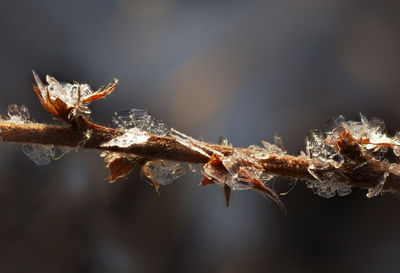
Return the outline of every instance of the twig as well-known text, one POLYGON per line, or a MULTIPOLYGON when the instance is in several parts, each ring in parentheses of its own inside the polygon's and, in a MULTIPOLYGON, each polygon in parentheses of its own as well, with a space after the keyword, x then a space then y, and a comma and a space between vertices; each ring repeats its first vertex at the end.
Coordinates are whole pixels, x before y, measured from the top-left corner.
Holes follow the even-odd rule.
MULTIPOLYGON (((89 140, 85 142, 81 148, 113 152, 120 152, 128 154, 132 154, 150 159, 163 159, 184 162, 206 164, 210 159, 178 142, 172 137, 151 136, 146 143, 133 144, 129 148, 111 147, 103 147, 101 145, 118 136, 122 135, 124 131, 112 128, 100 126, 87 121, 82 117, 80 117, 81 121, 85 126, 79 128, 69 125, 52 125, 36 123, 29 123, 19 124, 4 120, 0 120, 0 131, 3 142, 28 143, 59 146, 76 147, 82 142, 84 128, 85 129, 91 130, 91 136, 89 140)), ((343 164, 340 168, 336 168, 332 165, 323 170, 319 171, 321 177, 325 171, 328 173, 334 170, 342 173, 345 177, 349 178, 348 184, 353 187, 368 188, 375 187, 385 172, 389 167, 390 163, 375 160, 371 160, 357 169, 358 163, 351 162, 343 164)), ((310 160, 302 157, 286 155, 279 156, 270 154, 269 158, 260 160, 264 171, 268 174, 276 175, 301 180, 316 180, 308 171, 310 160)), ((382 190, 396 193, 400 193, 400 177, 390 173, 382 190)), ((245 150, 251 153, 252 151, 247 149, 211 144, 203 142, 203 144, 212 148, 222 153, 226 156, 232 155, 236 149, 245 150)))
POLYGON ((103 98, 115 89, 117 81, 103 89, 93 92, 86 86, 61 84, 52 77, 47 78, 49 85, 45 86, 34 72, 37 84, 34 88, 46 110, 56 117, 65 121, 66 125, 54 125, 34 123, 11 114, 9 120, 0 120, 0 137, 3 142, 10 142, 85 148, 106 152, 105 160, 111 172, 109 179, 113 181, 131 172, 137 163, 141 165, 143 174, 153 182, 157 191, 160 184, 166 184, 180 175, 179 166, 167 162, 181 162, 202 164, 203 185, 215 183, 223 187, 228 206, 231 190, 244 189, 254 189, 280 203, 279 196, 265 184, 273 176, 280 176, 303 181, 314 181, 307 185, 322 196, 331 197, 336 193, 343 195, 349 193, 352 186, 370 190, 367 196, 375 196, 382 192, 400 193, 400 166, 382 157, 388 148, 392 149, 396 155, 400 153, 400 142, 397 137, 389 138, 382 132, 381 123, 368 120, 362 116, 362 122, 345 121, 341 119, 336 121, 337 127, 324 134, 318 131, 313 131, 311 140, 307 141, 307 154, 302 153, 298 156, 291 156, 275 145, 263 142, 265 148, 257 147, 241 148, 198 141, 175 131, 169 136, 155 134, 147 127, 123 127, 118 129, 101 126, 89 121, 87 116, 91 113, 87 106, 90 102, 103 98))

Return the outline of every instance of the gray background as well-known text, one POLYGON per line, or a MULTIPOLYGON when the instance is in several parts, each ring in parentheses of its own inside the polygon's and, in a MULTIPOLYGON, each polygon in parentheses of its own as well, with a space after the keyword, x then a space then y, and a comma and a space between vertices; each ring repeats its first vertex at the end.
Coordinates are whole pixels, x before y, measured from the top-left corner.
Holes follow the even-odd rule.
MULTIPOLYGON (((223 134, 236 146, 259 144, 261 140, 272 140, 275 133, 280 133, 289 152, 295 154, 304 149, 304 139, 311 128, 324 128, 328 118, 343 114, 350 119, 358 119, 358 112, 384 119, 392 135, 400 126, 400 1, 321 1, 317 0, 261 1, 183 1, 174 0, 106 1, 4 1, 0 2, 0 107, 3 117, 10 103, 27 105, 34 119, 41 122, 53 122, 49 114, 43 110, 31 88, 33 81, 31 70, 35 69, 43 76, 48 73, 63 81, 88 82, 94 89, 116 78, 121 81, 117 91, 105 100, 92 105, 93 120, 110 126, 113 111, 134 108, 148 109, 155 118, 167 121, 169 125, 192 136, 214 142, 223 134)), ((231 208, 225 209, 221 187, 199 187, 200 176, 188 176, 161 190, 161 197, 157 197, 152 188, 140 180, 138 171, 118 183, 109 184, 106 178, 108 174, 96 152, 84 151, 69 154, 47 166, 38 167, 21 153, 19 145, 2 143, 0 149, 0 272, 251 272, 400 272, 399 198, 390 194, 367 200, 364 191, 355 189, 350 196, 326 200, 313 194, 300 182, 293 191, 282 199, 286 205, 287 217, 275 205, 254 192, 234 192, 231 208)), ((275 179, 275 188, 283 192, 290 188, 289 180, 275 179)))

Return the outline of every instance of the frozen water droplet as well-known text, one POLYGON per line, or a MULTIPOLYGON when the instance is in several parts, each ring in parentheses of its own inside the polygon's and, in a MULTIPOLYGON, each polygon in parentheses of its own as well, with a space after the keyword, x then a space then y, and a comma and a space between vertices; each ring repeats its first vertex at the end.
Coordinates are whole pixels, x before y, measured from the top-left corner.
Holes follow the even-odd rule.
POLYGON ((25 155, 26 155, 33 161, 38 165, 40 165, 40 166, 49 164, 52 158, 54 157, 55 153, 53 145, 28 144, 22 144, 21 148, 25 155))
POLYGON ((153 161, 148 161, 145 165, 150 171, 150 173, 146 175, 148 179, 161 185, 166 185, 170 184, 185 174, 186 172, 185 168, 181 164, 177 162, 162 160, 157 160, 153 161))
POLYGON ((221 136, 218 138, 218 142, 216 142, 220 145, 224 146, 228 146, 228 141, 226 137, 225 136, 221 136))

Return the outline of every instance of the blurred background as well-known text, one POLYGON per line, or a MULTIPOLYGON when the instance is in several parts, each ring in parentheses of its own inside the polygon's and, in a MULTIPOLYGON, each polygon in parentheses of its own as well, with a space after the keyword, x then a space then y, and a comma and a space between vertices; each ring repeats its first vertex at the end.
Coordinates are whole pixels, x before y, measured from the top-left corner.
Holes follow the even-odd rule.
MULTIPOLYGON (((305 149, 304 138, 312 128, 325 129, 327 119, 343 114, 349 119, 359 119, 359 113, 383 118, 391 135, 400 129, 400 1, 297 0, 281 1, 182 1, 176 0, 56 1, 2 0, 0 4, 0 77, 2 84, 0 92, 0 109, 4 117, 8 104, 27 104, 35 121, 53 122, 49 114, 43 110, 32 89, 32 68, 42 75, 49 74, 64 82, 80 81, 97 88, 117 77, 121 83, 114 94, 92 106, 93 120, 110 126, 113 112, 133 108, 147 109, 154 117, 191 136, 213 142, 222 134, 234 145, 245 147, 263 140, 271 141, 276 133, 282 136, 287 150, 294 155, 305 149)), ((315 195, 299 181, 291 193, 282 197, 287 209, 287 216, 276 205, 254 192, 234 192, 230 209, 225 208, 222 189, 216 186, 199 187, 200 177, 189 175, 162 189, 160 198, 140 177, 138 170, 119 183, 109 184, 103 162, 94 151, 73 152, 47 166, 38 167, 22 153, 18 144, 1 143, 0 148, 0 272, 120 272, 399 272, 400 234, 399 197, 389 194, 368 200, 363 190, 354 189, 351 195, 327 200, 315 195)), ((290 188, 290 180, 276 179, 273 186, 282 193, 290 188)))

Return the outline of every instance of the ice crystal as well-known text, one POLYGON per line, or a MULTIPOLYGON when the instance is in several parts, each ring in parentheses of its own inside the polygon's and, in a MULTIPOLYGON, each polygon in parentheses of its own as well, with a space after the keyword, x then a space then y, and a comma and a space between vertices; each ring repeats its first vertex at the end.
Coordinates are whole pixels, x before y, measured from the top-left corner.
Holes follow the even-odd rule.
POLYGON ((134 128, 127 129, 123 135, 116 137, 105 143, 100 146, 105 147, 110 147, 114 146, 124 148, 131 146, 131 145, 144 143, 148 140, 150 136, 147 132, 143 131, 138 128, 134 127, 134 128))
POLYGON ((229 146, 229 144, 228 139, 224 136, 220 136, 218 139, 217 143, 220 145, 225 146, 229 146))
POLYGON ((168 129, 166 125, 163 121, 158 121, 151 117, 146 110, 136 109, 130 109, 132 110, 120 111, 114 113, 112 120, 114 124, 118 129, 125 130, 135 128, 137 128, 151 135, 166 136, 168 129))
MULTIPOLYGON (((53 145, 29 144, 22 144, 21 149, 25 155, 26 155, 33 161, 40 166, 49 164, 52 158, 55 159, 55 149, 53 145)), ((14 104, 8 106, 8 120, 11 122, 20 124, 31 123, 30 113, 27 107, 23 105, 19 106, 14 104)), ((61 156, 66 152, 66 147, 60 148, 63 153, 61 156)))
POLYGON ((385 171, 381 179, 377 185, 373 188, 370 188, 366 196, 369 198, 374 197, 378 195, 382 192, 383 187, 386 182, 386 180, 389 175, 392 168, 395 168, 395 164, 391 163, 387 171, 385 171))
POLYGON ((25 155, 27 156, 38 165, 40 166, 49 164, 51 160, 55 155, 55 151, 53 145, 28 144, 22 144, 21 148, 25 155))
POLYGON ((174 137, 176 141, 192 150, 196 151, 205 156, 210 158, 210 154, 216 154, 222 156, 222 153, 206 145, 199 141, 180 132, 172 128, 171 128, 168 133, 170 136, 174 137))
POLYGON ((337 194, 339 196, 345 196, 351 193, 351 187, 344 183, 338 182, 334 180, 330 180, 332 181, 307 181, 306 183, 307 187, 311 189, 314 193, 320 196, 325 198, 329 198, 333 197, 337 194))
POLYGON ((256 180, 265 182, 273 178, 273 176, 269 176, 263 175, 263 171, 262 167, 256 159, 250 154, 244 151, 236 150, 232 155, 228 156, 223 156, 219 157, 220 160, 223 166, 223 169, 219 168, 212 164, 208 164, 204 165, 203 174, 208 178, 213 180, 213 182, 221 186, 227 185, 233 190, 246 190, 254 188, 253 182, 256 180))
POLYGON ((178 162, 162 160, 156 160, 152 161, 148 161, 144 167, 146 171, 143 173, 145 177, 151 181, 151 182, 156 183, 162 185, 166 185, 170 184, 182 176, 186 173, 186 171, 182 164, 178 162))
POLYGON ((312 158, 318 161, 319 168, 323 168, 329 165, 329 164, 333 164, 338 169, 344 161, 343 157, 340 153, 337 147, 329 141, 332 137, 333 133, 328 131, 326 135, 322 132, 318 130, 312 130, 309 137, 306 138, 306 147, 307 155, 312 158))
POLYGON ((344 176, 340 171, 324 172, 319 175, 314 170, 310 168, 309 171, 311 175, 313 175, 316 180, 314 181, 310 181, 306 182, 307 187, 311 189, 314 193, 320 195, 321 197, 328 198, 334 197, 337 193, 338 196, 345 196, 351 193, 351 187, 347 184, 348 180, 346 176, 344 176))
POLYGON ((263 147, 261 147, 257 145, 252 145, 248 147, 248 148, 254 152, 253 157, 257 159, 266 159, 273 155, 278 156, 287 154, 285 153, 287 152, 283 150, 283 145, 281 137, 275 136, 274 140, 275 144, 272 144, 267 141, 261 141, 263 145, 263 147))
MULTIPOLYGON (((385 125, 383 121, 377 118, 368 119, 364 115, 360 114, 360 121, 346 121, 342 115, 333 120, 333 128, 325 133, 317 130, 312 131, 306 141, 307 151, 307 157, 311 158, 308 172, 317 180, 307 183, 308 187, 312 189, 315 193, 328 198, 337 194, 342 196, 350 193, 351 189, 346 182, 346 178, 338 169, 347 160, 351 161, 357 158, 365 160, 365 162, 361 162, 354 170, 362 167, 368 163, 367 160, 375 160, 382 161, 387 150, 391 148, 396 156, 400 156, 400 132, 393 137, 389 137, 385 132, 385 125), (340 145, 352 145, 356 148, 355 153, 359 153, 353 157, 348 158, 341 153, 338 143, 348 142, 340 145), (338 170, 330 171, 326 171, 327 168, 333 166, 338 170)), ((374 197, 381 193, 387 178, 394 167, 392 163, 387 171, 386 171, 376 187, 369 189, 366 197, 374 197)))
POLYGON ((344 121, 344 118, 339 120, 337 123, 338 128, 345 130, 353 136, 362 147, 368 151, 372 152, 372 155, 379 160, 381 160, 389 147, 392 148, 393 152, 398 156, 400 155, 400 139, 399 134, 391 138, 385 132, 385 126, 384 122, 380 119, 376 118, 367 119, 364 115, 360 114, 360 122, 350 121, 344 121))
POLYGON ((8 112, 7 110, 8 117, 10 122, 17 123, 21 124, 30 122, 30 114, 28 108, 24 105, 19 106, 15 104, 12 104, 8 106, 8 112))

